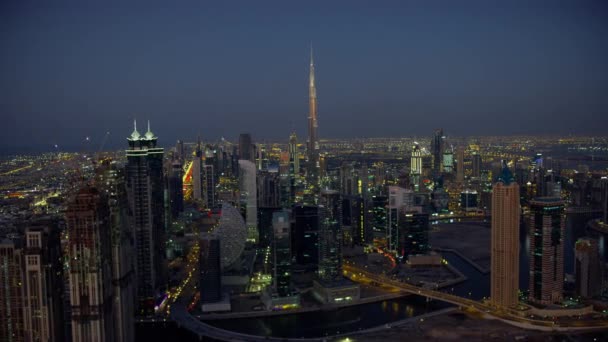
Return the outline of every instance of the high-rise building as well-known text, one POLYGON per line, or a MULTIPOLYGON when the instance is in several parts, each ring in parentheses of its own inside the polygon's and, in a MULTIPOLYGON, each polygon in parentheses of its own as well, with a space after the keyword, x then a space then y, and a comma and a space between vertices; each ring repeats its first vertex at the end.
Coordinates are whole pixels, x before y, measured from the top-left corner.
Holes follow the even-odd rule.
POLYGON ((496 306, 505 308, 517 305, 518 301, 519 277, 519 240, 520 206, 519 188, 506 164, 504 164, 502 171, 493 187, 492 198, 491 259, 491 302, 496 306))
POLYGON ((184 209, 183 182, 183 176, 182 165, 179 159, 174 159, 171 164, 171 168, 169 172, 168 183, 168 188, 170 205, 171 217, 175 220, 184 209))
POLYGON ((472 154, 472 172, 471 176, 474 178, 480 178, 481 176, 482 160, 481 155, 477 152, 476 152, 472 154))
POLYGON ((458 147, 456 154, 456 168, 457 166, 456 175, 456 180, 457 182, 462 184, 464 181, 465 168, 464 161, 464 148, 462 147, 458 147))
POLYGON ((320 146, 319 145, 317 128, 318 130, 317 113, 317 101, 314 66, 312 46, 311 49, 309 79, 309 105, 308 128, 308 144, 307 148, 308 158, 308 166, 309 170, 306 170, 314 177, 318 177, 319 159, 320 146))
POLYGON ((399 228, 400 224, 400 216, 399 212, 401 211, 410 209, 413 205, 414 199, 414 195, 413 191, 396 186, 389 186, 389 196, 387 212, 387 225, 386 232, 387 246, 388 250, 397 252, 400 238, 399 236, 400 230, 399 228))
POLYGON ((290 296, 291 292, 291 262, 290 213, 286 210, 274 212, 272 221, 274 234, 273 241, 274 267, 274 278, 273 276, 275 290, 280 297, 290 296))
POLYGON ((436 178, 443 170, 443 157, 445 146, 445 137, 442 129, 437 129, 434 133, 433 138, 431 142, 431 149, 433 165, 433 174, 436 178))
POLYGON ((398 226, 400 231, 398 238, 399 244, 397 249, 398 253, 403 258, 404 262, 409 256, 425 254, 430 250, 429 243, 429 234, 430 226, 429 213, 420 207, 416 207, 409 209, 406 207, 402 207, 396 214, 399 218, 398 226))
POLYGON ((351 196, 357 194, 357 179, 353 165, 350 163, 344 162, 341 166, 339 171, 340 183, 340 192, 342 195, 351 196))
POLYGON ((23 258, 22 251, 19 241, 6 239, 0 241, 0 289, 1 293, 0 298, 0 341, 8 341, 21 342, 25 341, 25 325, 24 320, 23 289, 22 284, 23 280, 22 267, 23 258))
POLYGON ((453 171, 454 161, 454 157, 452 149, 448 150, 446 149, 443 154, 442 162, 443 164, 443 172, 448 173, 452 173, 453 171))
POLYGON ((596 296, 600 294, 602 289, 603 269, 599 249, 598 240, 591 238, 582 238, 577 241, 575 245, 575 269, 575 282, 576 294, 582 297, 588 298, 596 296))
POLYGON ((296 205, 293 211, 295 220, 294 231, 292 235, 292 247, 295 258, 297 264, 316 270, 318 263, 318 257, 319 211, 317 206, 300 205, 296 205))
POLYGON ((247 240, 257 243, 259 239, 257 227, 257 180, 255 164, 248 160, 239 160, 240 174, 239 184, 241 208, 245 208, 245 220, 247 225, 248 233, 247 240))
POLYGON ((126 180, 128 199, 135 238, 137 281, 137 297, 139 308, 138 314, 149 314, 153 312, 157 290, 166 283, 165 254, 165 227, 163 157, 164 153, 163 148, 157 146, 157 137, 152 133, 148 121, 148 130, 144 135, 140 135, 136 128, 128 139, 129 147, 127 151, 126 180))
POLYGON ((342 256, 341 251, 342 241, 341 218, 342 209, 339 192, 334 190, 321 190, 319 209, 320 216, 319 243, 319 264, 318 275, 320 280, 325 284, 330 284, 339 281, 342 277, 342 256))
POLYGON ((413 186, 414 190, 418 191, 420 184, 420 178, 422 174, 422 151, 416 142, 412 148, 410 163, 410 182, 413 186))
POLYGON ((371 230, 374 238, 378 237, 385 238, 387 234, 386 230, 387 226, 387 215, 388 196, 378 195, 376 196, 372 196, 370 210, 368 214, 369 216, 369 223, 372 229, 371 230))
POLYGON ((247 133, 241 133, 239 136, 239 159, 243 160, 247 160, 253 162, 255 162, 254 146, 253 146, 251 134, 247 133))
POLYGON ((195 151, 192 166, 192 199, 195 201, 203 201, 203 180, 202 155, 202 151, 200 137, 199 137, 195 151))
POLYGON ((260 171, 257 176, 257 193, 258 207, 279 207, 281 202, 280 193, 280 179, 278 173, 276 172, 260 171))
POLYGON ((49 218, 36 221, 25 230, 23 273, 24 279, 23 299, 25 318, 25 335, 27 341, 64 341, 63 302, 63 294, 64 290, 62 256, 59 227, 57 221, 49 218))
POLYGON ((96 183, 101 191, 105 194, 104 198, 108 201, 112 251, 113 314, 115 335, 115 341, 134 341, 135 287, 135 280, 134 239, 133 232, 130 226, 128 215, 128 202, 126 190, 124 169, 117 167, 116 163, 105 159, 96 171, 96 183))
POLYGON ((300 171, 299 157, 298 150, 298 146, 297 137, 295 132, 294 132, 290 135, 289 142, 289 152, 290 172, 293 176, 298 175, 299 175, 300 171))
POLYGON ((222 297, 221 282, 221 270, 220 247, 220 240, 211 236, 206 236, 200 239, 200 247, 199 270, 200 274, 199 281, 200 295, 201 303, 206 304, 220 301, 222 297))
MULTIPOLYGON (((563 257, 564 249, 563 243, 565 227, 564 202, 558 198, 546 197, 541 197, 530 201, 531 216, 530 221, 530 234, 531 238, 530 245, 530 270, 529 301, 545 305, 560 302, 563 298, 564 268, 564 261, 563 257)), ((496 203, 492 203, 493 209, 496 203)))
POLYGON ((273 222, 274 213, 280 211, 282 207, 258 207, 258 223, 257 223, 259 231, 259 240, 258 247, 262 248, 272 247, 274 233, 273 222))
POLYGON ((69 277, 71 312, 72 341, 114 341, 113 300, 112 269, 110 261, 112 257, 111 225, 109 219, 108 201, 97 188, 85 186, 69 201, 66 212, 66 222, 68 235, 69 277))
POLYGON ((602 220, 604 223, 608 223, 608 177, 602 177, 600 181, 601 196, 602 212, 602 220))
POLYGON ((204 164, 204 192, 203 196, 204 202, 207 208, 212 208, 215 204, 215 197, 216 181, 214 169, 214 165, 210 164, 204 164))

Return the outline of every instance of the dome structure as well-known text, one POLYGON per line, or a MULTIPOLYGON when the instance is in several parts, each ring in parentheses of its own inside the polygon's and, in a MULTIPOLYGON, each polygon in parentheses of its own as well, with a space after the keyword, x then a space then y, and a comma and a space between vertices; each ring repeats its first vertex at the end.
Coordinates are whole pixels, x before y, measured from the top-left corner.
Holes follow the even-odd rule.
POLYGON ((221 268, 226 269, 236 262, 240 257, 245 247, 247 235, 247 228, 244 220, 238 209, 228 203, 223 203, 222 208, 221 215, 216 227, 212 232, 220 239, 220 246, 221 268))

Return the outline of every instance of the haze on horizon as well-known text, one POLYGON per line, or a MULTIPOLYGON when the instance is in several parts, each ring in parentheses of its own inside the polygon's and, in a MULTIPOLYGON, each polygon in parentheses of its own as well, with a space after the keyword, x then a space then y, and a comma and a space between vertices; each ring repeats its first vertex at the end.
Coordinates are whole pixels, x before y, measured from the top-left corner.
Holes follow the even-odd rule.
POLYGON ((0 3, 0 150, 49 150, 55 144, 68 148, 80 147, 86 135, 99 142, 107 130, 111 132, 106 148, 124 147, 135 117, 143 129, 148 118, 162 146, 170 146, 178 139, 193 141, 199 133, 205 141, 225 137, 234 141, 240 132, 250 132, 255 140, 286 140, 294 128, 302 142, 307 134, 309 45, 313 41, 319 109, 319 137, 429 136, 436 127, 443 127, 448 135, 574 134, 605 135, 608 118, 608 5, 605 1, 516 1, 502 2, 474 1, 383 1, 378 3, 355 1, 286 1, 182 2, 173 6, 156 2, 95 2, 59 1, 32 4, 13 0, 0 3))

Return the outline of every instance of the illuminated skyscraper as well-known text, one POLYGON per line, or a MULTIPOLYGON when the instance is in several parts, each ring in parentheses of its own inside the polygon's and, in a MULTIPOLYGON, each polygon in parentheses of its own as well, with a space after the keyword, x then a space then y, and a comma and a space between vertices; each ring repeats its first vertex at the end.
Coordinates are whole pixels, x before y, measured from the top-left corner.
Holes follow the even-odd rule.
POLYGON ((319 209, 320 217, 319 242, 319 279, 326 284, 330 284, 339 281, 342 276, 342 257, 341 253, 342 239, 341 223, 342 221, 342 209, 339 192, 334 190, 322 190, 321 193, 319 209))
POLYGON ((419 189, 420 182, 420 178, 422 174, 422 151, 418 143, 416 142, 412 148, 410 164, 410 181, 416 191, 419 189))
POLYGON ((247 235, 247 239, 255 243, 259 242, 259 233, 257 227, 257 180, 255 164, 248 160, 239 160, 240 176, 239 184, 241 208, 245 208, 245 219, 248 233, 247 235))
POLYGON ((312 46, 311 48, 309 82, 309 105, 308 128, 308 168, 307 172, 311 173, 311 178, 313 182, 317 182, 319 164, 319 150, 320 150, 317 131, 318 127, 317 116, 317 99, 315 82, 315 78, 313 56, 312 46))
POLYGON ((494 305, 507 308, 516 305, 518 301, 519 277, 519 226, 520 220, 519 187, 505 163, 497 182, 493 187, 492 200, 491 258, 491 300, 494 305))
POLYGON ((480 178, 481 176, 482 160, 481 155, 477 152, 476 152, 472 154, 472 172, 471 176, 474 178, 480 178))
POLYGON ((286 210, 273 212, 272 224, 274 233, 273 240, 274 266, 274 276, 273 278, 275 291, 282 297, 289 296, 291 293, 291 257, 290 218, 290 212, 286 210))
POLYGON ((202 182, 203 175, 202 162, 202 151, 200 137, 199 137, 194 155, 192 167, 192 196, 193 200, 198 201, 203 201, 202 182))
POLYGON ((148 122, 148 130, 144 135, 140 135, 136 128, 128 139, 129 147, 127 151, 126 180, 128 199, 135 237, 136 251, 137 287, 137 297, 139 304, 140 314, 151 314, 154 307, 154 298, 159 287, 166 283, 165 273, 165 234, 163 157, 164 153, 163 148, 157 146, 157 138, 151 131, 148 122))
POLYGON ((107 200, 97 188, 87 186, 79 190, 69 202, 66 212, 66 222, 69 239, 68 244, 69 268, 69 279, 72 326, 72 341, 79 342, 93 342, 115 341, 114 323, 112 315, 113 307, 113 291, 111 261, 112 257, 110 213, 107 200))
POLYGON ((431 142, 431 149, 433 165, 433 174, 436 178, 443 170, 443 157, 445 146, 445 137, 442 129, 437 129, 434 133, 433 138, 431 142))
POLYGON ((299 175, 300 171, 299 159, 297 141, 297 137, 295 132, 294 132, 290 135, 289 144, 289 153, 290 171, 290 175, 299 175))
POLYGON ((564 268, 564 247, 563 243, 565 227, 564 202, 558 198, 542 197, 530 201, 531 216, 530 221, 530 271, 529 300, 544 305, 560 302, 563 298, 564 268))

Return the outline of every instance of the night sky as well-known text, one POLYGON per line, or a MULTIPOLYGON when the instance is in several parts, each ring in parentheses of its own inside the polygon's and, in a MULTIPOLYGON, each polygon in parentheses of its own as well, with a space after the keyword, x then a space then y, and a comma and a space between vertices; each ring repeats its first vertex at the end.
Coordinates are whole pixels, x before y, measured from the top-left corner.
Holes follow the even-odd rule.
POLYGON ((135 117, 142 131, 148 118, 162 145, 171 146, 177 138, 192 142, 199 133, 207 141, 223 137, 234 141, 240 132, 250 132, 255 140, 286 140, 294 127, 302 141, 305 137, 308 100, 308 71, 310 43, 314 45, 321 137, 419 136, 432 134, 434 128, 443 127, 448 135, 571 134, 605 135, 608 122, 608 2, 604 1, 331 1, 174 1, 155 2, 83 1, 4 1, 0 2, 0 151, 18 151, 26 149, 50 150, 55 143, 62 149, 78 149, 87 135, 96 147, 107 130, 111 132, 107 147, 124 147, 135 117))

